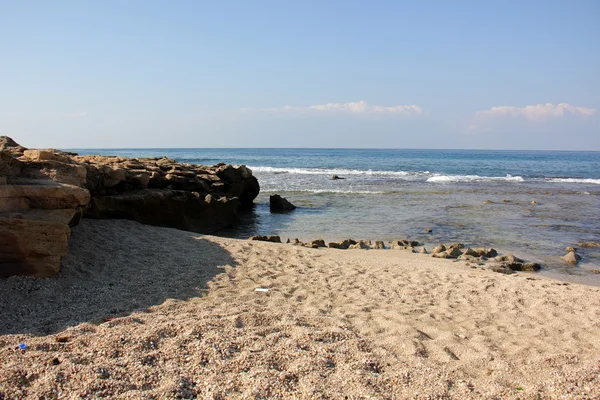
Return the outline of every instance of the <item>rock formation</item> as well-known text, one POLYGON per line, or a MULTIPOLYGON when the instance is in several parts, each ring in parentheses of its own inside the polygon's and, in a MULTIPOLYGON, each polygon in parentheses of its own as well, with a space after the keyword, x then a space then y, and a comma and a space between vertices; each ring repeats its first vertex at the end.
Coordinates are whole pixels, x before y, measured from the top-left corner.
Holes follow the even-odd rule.
POLYGON ((152 225, 164 226, 204 233, 211 233, 236 223, 239 209, 251 206, 260 189, 258 182, 247 167, 230 165, 221 163, 211 167, 181 163, 167 158, 132 158, 101 156, 83 156, 51 149, 43 150, 32 150, 24 148, 8 137, 0 137, 0 276, 19 274, 51 277, 60 268, 60 258, 67 253, 67 243, 70 231, 69 226, 74 226, 82 216, 94 218, 125 218, 152 225))
POLYGON ((70 160, 66 153, 42 150, 28 150, 7 137, 0 137, 0 277, 15 275, 30 275, 40 277, 52 277, 59 271, 62 259, 68 252, 68 242, 71 227, 77 224, 90 198, 89 191, 78 186, 85 181, 85 169, 70 160))

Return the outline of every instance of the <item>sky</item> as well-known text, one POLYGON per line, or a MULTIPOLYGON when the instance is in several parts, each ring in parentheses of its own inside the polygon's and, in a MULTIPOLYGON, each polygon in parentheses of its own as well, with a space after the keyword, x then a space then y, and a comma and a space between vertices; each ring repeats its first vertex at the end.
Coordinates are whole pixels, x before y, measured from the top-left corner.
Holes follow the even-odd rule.
POLYGON ((0 0, 0 135, 8 135, 27 147, 83 148, 260 147, 515 149, 600 150, 600 2, 596 0, 546 1, 326 1, 207 1, 136 1, 27 1, 0 0))

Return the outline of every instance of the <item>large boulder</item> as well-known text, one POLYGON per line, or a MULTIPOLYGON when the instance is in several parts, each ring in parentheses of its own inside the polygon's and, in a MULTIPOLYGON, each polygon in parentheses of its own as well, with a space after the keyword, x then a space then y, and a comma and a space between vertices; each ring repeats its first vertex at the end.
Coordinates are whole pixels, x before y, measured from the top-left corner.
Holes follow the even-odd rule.
POLYGON ((279 195, 275 194, 270 196, 270 212, 273 213, 287 212, 295 210, 296 206, 284 198, 279 195))
POLYGON ((89 191, 76 185, 78 180, 77 170, 70 161, 62 158, 62 153, 51 151, 33 151, 20 146, 10 138, 2 137, 0 141, 0 277, 15 275, 30 275, 40 277, 52 277, 59 271, 62 257, 68 253, 68 241, 70 234, 70 227, 76 225, 90 199, 89 191), (59 172, 71 170, 72 174, 59 172))

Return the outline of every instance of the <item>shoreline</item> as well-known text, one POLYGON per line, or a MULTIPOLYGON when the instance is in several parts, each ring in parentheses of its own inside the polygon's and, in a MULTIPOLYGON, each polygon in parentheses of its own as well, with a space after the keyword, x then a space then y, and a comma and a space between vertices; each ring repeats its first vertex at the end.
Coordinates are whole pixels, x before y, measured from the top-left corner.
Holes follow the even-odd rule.
POLYGON ((225 238, 143 225, 127 220, 84 220, 73 231, 71 248, 61 272, 53 279, 13 277, 0 281, 1 298, 0 329, 0 391, 10 398, 29 398, 60 393, 67 396, 136 398, 203 397, 239 398, 276 396, 302 398, 349 396, 379 398, 536 398, 590 398, 600 394, 600 288, 566 283, 527 273, 506 275, 404 251, 311 249, 295 246, 225 238), (19 343, 26 343, 27 350, 18 350, 19 343))

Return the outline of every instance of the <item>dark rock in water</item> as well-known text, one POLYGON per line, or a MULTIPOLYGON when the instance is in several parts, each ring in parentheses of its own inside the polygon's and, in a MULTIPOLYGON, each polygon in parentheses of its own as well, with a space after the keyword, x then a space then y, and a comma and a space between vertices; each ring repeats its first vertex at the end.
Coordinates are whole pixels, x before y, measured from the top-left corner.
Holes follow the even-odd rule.
POLYGON ((270 212, 274 213, 281 212, 288 212, 297 208, 294 205, 286 199, 276 194, 270 196, 270 212))
POLYGON ((333 175, 332 178, 332 180, 342 180, 346 179, 346 178, 338 176, 339 175, 333 175))
POLYGON ((263 241, 277 243, 281 243, 281 241, 280 236, 273 235, 269 236, 256 235, 258 236, 253 236, 248 239, 250 240, 259 241, 263 241))
POLYGON ((426 228, 425 231, 425 233, 431 233, 433 232, 432 228, 426 228))
POLYGON ((566 262, 569 264, 576 265, 581 259, 581 257, 573 251, 572 251, 570 252, 569 252, 561 258, 566 262))
POLYGON ((352 245, 358 244, 357 243, 357 242, 351 239, 347 239, 343 241, 338 243, 336 242, 332 242, 328 243, 328 248, 343 249, 347 249, 352 245))

